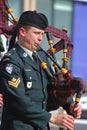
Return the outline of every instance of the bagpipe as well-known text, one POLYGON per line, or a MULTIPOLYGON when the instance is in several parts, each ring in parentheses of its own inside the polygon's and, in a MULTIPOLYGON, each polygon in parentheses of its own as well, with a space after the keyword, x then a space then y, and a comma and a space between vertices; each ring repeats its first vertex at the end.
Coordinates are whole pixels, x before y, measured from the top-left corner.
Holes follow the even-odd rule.
MULTIPOLYGON (((49 48, 46 52, 43 48, 40 47, 48 57, 52 60, 53 64, 53 65, 55 72, 54 74, 51 73, 47 66, 47 63, 43 62, 39 55, 37 55, 43 69, 47 74, 50 78, 51 80, 49 81, 48 90, 49 102, 53 101, 52 102, 51 107, 49 104, 50 109, 56 109, 60 106, 67 104, 70 102, 70 97, 72 97, 76 94, 75 100, 75 104, 79 103, 81 96, 86 90, 86 85, 84 80, 80 77, 76 77, 72 75, 71 70, 68 69, 67 64, 68 61, 71 54, 73 48, 73 44, 72 44, 70 39, 67 34, 67 29, 59 29, 55 27, 51 26, 48 26, 45 30, 45 31, 49 45, 50 45, 50 50, 49 48), (62 66, 60 66, 57 62, 57 60, 55 54, 61 50, 63 50, 64 57, 62 59, 62 66), (56 37, 54 38, 58 38, 60 39, 55 45, 52 36, 56 37)), ((0 10, 2 15, 0 21, 1 24, 0 25, 1 31, 0 29, 0 34, 4 34, 7 38, 10 38, 17 23, 17 18, 14 18, 13 14, 12 16, 12 9, 8 6, 8 2, 5 0, 0 0, 0 4, 1 10, 0 10), (7 26, 9 20, 12 24, 11 26, 7 26), (8 12, 8 16, 7 18, 7 14, 8 12), (3 20, 2 18, 3 16, 3 20)))
POLYGON ((81 95, 86 92, 86 85, 84 79, 80 77, 76 77, 72 75, 71 70, 68 70, 67 63, 71 54, 73 48, 73 44, 71 42, 70 38, 68 37, 66 28, 62 30, 52 26, 48 26, 45 30, 45 31, 49 45, 50 45, 50 50, 49 48, 46 52, 43 48, 40 47, 44 52, 52 61, 55 72, 53 75, 48 68, 47 63, 43 61, 42 60, 38 54, 35 55, 37 55, 39 60, 41 64, 41 66, 47 74, 51 79, 49 82, 48 87, 48 103, 49 101, 48 109, 52 110, 56 109, 60 106, 62 106, 70 103, 71 101, 71 97, 73 98, 75 95, 75 105, 80 102, 81 95), (55 55, 59 50, 63 50, 64 57, 62 59, 62 66, 60 66, 57 62, 57 60, 55 55), (53 36, 60 39, 55 45, 52 37, 53 36))

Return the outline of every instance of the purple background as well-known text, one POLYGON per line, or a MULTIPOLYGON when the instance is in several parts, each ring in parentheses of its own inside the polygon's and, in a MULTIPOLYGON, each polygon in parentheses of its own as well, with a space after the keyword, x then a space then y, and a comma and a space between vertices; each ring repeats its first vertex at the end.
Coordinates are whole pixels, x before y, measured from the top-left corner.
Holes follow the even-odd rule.
POLYGON ((73 20, 73 25, 72 30, 73 28, 72 37, 72 41, 74 45, 74 47, 72 55, 72 59, 71 68, 73 75, 83 77, 85 80, 87 84, 87 3, 83 2, 74 2, 73 20))

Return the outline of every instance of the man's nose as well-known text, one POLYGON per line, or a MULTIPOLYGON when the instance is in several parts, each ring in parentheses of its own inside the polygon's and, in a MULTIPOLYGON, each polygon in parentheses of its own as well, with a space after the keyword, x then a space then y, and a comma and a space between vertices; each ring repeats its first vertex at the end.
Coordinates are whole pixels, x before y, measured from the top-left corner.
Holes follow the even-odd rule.
POLYGON ((42 41, 42 34, 41 34, 38 36, 38 40, 41 41, 42 41))

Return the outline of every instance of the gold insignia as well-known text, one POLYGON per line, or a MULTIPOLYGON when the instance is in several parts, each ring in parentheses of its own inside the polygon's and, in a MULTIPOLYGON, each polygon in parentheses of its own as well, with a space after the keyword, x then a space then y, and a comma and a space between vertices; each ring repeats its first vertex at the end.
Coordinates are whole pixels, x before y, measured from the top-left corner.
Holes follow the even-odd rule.
POLYGON ((20 78, 16 79, 17 78, 12 78, 10 82, 9 80, 8 83, 9 85, 14 87, 17 88, 20 82, 20 78))
POLYGON ((3 59, 3 61, 9 61, 10 59, 11 58, 7 58, 3 59))
POLYGON ((6 53, 5 56, 10 56, 11 54, 10 53, 6 53))

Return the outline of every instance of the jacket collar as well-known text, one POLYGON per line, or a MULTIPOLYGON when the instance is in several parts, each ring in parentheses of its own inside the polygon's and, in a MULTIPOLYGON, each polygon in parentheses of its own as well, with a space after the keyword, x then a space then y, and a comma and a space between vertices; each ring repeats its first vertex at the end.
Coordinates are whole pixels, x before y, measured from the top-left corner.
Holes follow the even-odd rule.
POLYGON ((39 70, 32 59, 23 49, 24 48, 21 48, 19 44, 16 43, 14 47, 17 53, 23 62, 26 62, 34 68, 39 71, 39 70))

